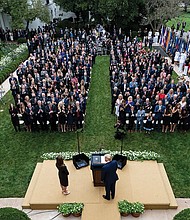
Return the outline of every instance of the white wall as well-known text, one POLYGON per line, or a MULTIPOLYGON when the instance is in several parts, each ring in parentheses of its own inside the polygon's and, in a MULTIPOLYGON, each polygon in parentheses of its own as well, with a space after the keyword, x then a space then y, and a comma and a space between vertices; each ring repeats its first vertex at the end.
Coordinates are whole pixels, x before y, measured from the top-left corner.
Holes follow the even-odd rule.
MULTIPOLYGON (((57 5, 52 1, 54 0, 50 0, 48 6, 48 7, 50 14, 50 18, 51 22, 54 18, 61 18, 61 20, 66 19, 71 17, 76 18, 75 14, 72 12, 67 12, 63 11, 63 9, 59 8, 61 7, 57 5)), ((39 25, 40 27, 44 26, 44 22, 42 22, 38 19, 36 19, 36 20, 29 24, 29 29, 33 28, 33 29, 38 27, 39 25)), ((47 1, 44 1, 44 5, 46 2, 47 1)))
POLYGON ((7 26, 10 30, 11 28, 11 17, 8 15, 4 13, 0 12, 0 27, 3 27, 1 28, 6 29, 7 26))
MULTIPOLYGON (((61 18, 61 20, 66 19, 71 17, 76 18, 75 14, 72 12, 66 12, 53 2, 53 0, 49 0, 48 8, 50 13, 50 18, 51 22, 54 18, 61 18)), ((11 17, 8 15, 0 11, 0 28, 1 26, 4 30, 7 26, 10 30, 11 28, 11 17)), ((38 18, 31 23, 29 25, 29 29, 33 28, 34 29, 38 27, 39 25, 40 27, 44 26, 45 23, 40 21, 38 18)), ((43 0, 43 3, 46 4, 46 0, 43 0)))

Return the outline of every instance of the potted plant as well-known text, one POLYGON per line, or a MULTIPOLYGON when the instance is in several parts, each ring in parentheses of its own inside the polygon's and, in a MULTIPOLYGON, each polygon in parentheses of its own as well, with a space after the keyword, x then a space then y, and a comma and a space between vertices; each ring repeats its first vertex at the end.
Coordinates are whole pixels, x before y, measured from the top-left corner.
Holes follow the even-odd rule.
POLYGON ((135 202, 131 204, 131 213, 133 217, 139 217, 140 215, 140 214, 144 213, 144 204, 143 204, 139 202, 135 202))
POLYGON ((72 205, 71 212, 73 216, 77 217, 81 216, 83 208, 84 208, 84 204, 82 203, 72 203, 72 205))
POLYGON ((70 216, 72 208, 72 204, 70 203, 62 203, 64 204, 60 204, 57 208, 58 208, 58 212, 60 213, 65 217, 66 217, 70 216))
POLYGON ((131 212, 131 203, 126 200, 121 200, 123 201, 119 201, 118 204, 118 208, 121 215, 122 216, 128 216, 131 212))

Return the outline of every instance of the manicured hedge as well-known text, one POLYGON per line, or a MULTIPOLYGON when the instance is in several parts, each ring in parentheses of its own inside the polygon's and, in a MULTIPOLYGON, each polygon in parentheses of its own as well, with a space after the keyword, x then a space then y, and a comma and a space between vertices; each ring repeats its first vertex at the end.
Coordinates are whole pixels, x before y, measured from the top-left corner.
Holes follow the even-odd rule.
POLYGON ((190 208, 186 208, 188 209, 185 209, 180 212, 176 215, 174 216, 173 220, 190 220, 190 208))
POLYGON ((17 41, 19 44, 26 43, 27 42, 26 38, 19 38, 17 41))
POLYGON ((3 220, 31 220, 28 216, 27 214, 20 210, 14 208, 8 207, 4 208, 0 208, 0 219, 3 220))
POLYGON ((15 71, 19 65, 21 63, 27 59, 29 54, 28 55, 28 51, 26 48, 26 51, 25 51, 15 58, 13 61, 0 71, 0 85, 10 74, 10 73, 15 71))

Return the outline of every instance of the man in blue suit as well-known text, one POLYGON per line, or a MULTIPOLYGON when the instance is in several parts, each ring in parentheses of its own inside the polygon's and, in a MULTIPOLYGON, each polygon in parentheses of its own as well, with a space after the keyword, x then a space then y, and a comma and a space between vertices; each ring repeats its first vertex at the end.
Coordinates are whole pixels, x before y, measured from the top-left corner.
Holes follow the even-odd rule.
POLYGON ((161 120, 162 120, 165 109, 165 107, 162 103, 162 100, 159 100, 158 103, 158 105, 156 105, 154 111, 155 115, 154 120, 154 127, 156 130, 156 122, 158 122, 158 131, 161 130, 161 120))
POLYGON ((112 158, 110 154, 106 154, 105 157, 106 164, 102 167, 101 180, 104 182, 105 186, 106 195, 103 195, 103 198, 107 200, 110 200, 110 194, 111 192, 111 196, 113 200, 115 196, 115 186, 117 179, 118 181, 118 176, 116 172, 117 170, 117 161, 113 160, 112 162, 112 158))

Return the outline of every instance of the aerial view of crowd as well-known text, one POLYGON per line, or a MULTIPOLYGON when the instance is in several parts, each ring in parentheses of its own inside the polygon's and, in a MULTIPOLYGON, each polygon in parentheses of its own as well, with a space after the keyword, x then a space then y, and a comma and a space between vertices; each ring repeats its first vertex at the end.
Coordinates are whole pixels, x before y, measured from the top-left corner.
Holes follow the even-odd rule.
POLYGON ((97 31, 94 29, 88 31, 84 30, 76 30, 65 28, 61 33, 61 37, 57 39, 54 39, 54 33, 51 28, 34 30, 30 35, 31 36, 27 41, 28 49, 30 54, 28 60, 24 63, 20 65, 16 71, 17 77, 14 77, 12 73, 9 79, 10 89, 14 98, 15 104, 11 104, 9 111, 15 130, 20 132, 20 122, 23 121, 25 130, 28 131, 45 130, 56 131, 58 130, 62 132, 71 131, 82 128, 86 109, 86 101, 88 97, 88 93, 90 84, 91 72, 96 56, 96 39, 97 31))
POLYGON ((145 50, 140 43, 136 40, 132 42, 125 38, 121 40, 116 40, 112 42, 110 56, 110 80, 112 99, 112 108, 111 113, 116 115, 117 119, 116 128, 126 129, 130 132, 138 131, 142 132, 144 129, 148 134, 153 130, 161 131, 165 133, 168 132, 173 132, 178 129, 186 132, 190 127, 190 89, 188 80, 180 80, 176 83, 172 78, 173 66, 169 64, 168 60, 162 56, 159 50, 145 50))
POLYGON ((111 113, 116 115, 117 120, 116 127, 126 129, 130 132, 144 130, 148 133, 153 130, 165 132, 173 132, 177 130, 187 131, 190 127, 190 92, 189 81, 181 79, 177 83, 172 77, 173 71, 173 67, 166 58, 161 55, 160 51, 150 48, 145 50, 141 42, 136 38, 133 39, 123 35, 119 37, 115 34, 111 35, 99 26, 88 30, 82 29, 75 30, 66 28, 60 30, 60 38, 54 39, 54 29, 47 26, 43 29, 39 28, 30 32, 27 42, 29 53, 29 59, 24 63, 19 66, 16 72, 17 78, 11 74, 9 79, 10 87, 16 105, 11 104, 9 111, 11 115, 12 122, 16 131, 20 130, 20 121, 22 120, 26 131, 44 130, 59 131, 63 132, 76 130, 83 127, 86 105, 90 83, 91 71, 97 55, 110 54, 110 82, 112 99, 111 108, 111 113))

